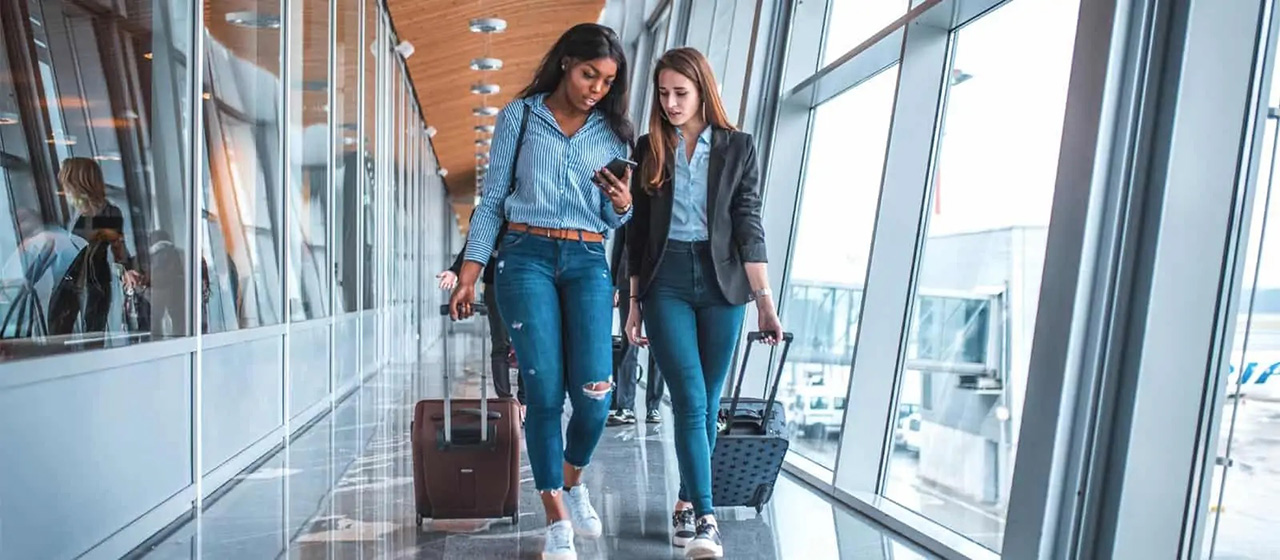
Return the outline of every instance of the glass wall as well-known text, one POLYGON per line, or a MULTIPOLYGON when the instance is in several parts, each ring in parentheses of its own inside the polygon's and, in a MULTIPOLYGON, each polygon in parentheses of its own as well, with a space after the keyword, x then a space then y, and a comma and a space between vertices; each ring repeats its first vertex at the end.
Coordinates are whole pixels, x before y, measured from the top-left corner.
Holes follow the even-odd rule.
POLYGON ((926 239, 920 261, 904 365, 899 378, 899 417, 893 439, 905 453, 893 453, 885 495, 992 549, 1000 550, 1021 420, 1055 182, 1074 39, 1078 1, 1038 2, 1013 1, 954 32, 944 118, 940 127, 926 239))
POLYGON ((329 261, 328 218, 328 194, 330 138, 328 93, 331 89, 329 47, 329 0, 308 0, 291 4, 294 15, 290 22, 298 31, 289 35, 294 52, 302 54, 289 63, 289 112, 287 130, 290 139, 288 204, 289 218, 288 316, 294 321, 319 318, 329 315, 329 289, 331 276, 326 269, 329 261))
POLYGON ((334 149, 335 153, 333 211, 334 265, 333 269, 334 303, 336 312, 356 311, 359 307, 359 277, 361 254, 359 242, 362 175, 359 168, 361 129, 361 18, 362 0, 330 0, 337 2, 337 17, 335 21, 335 40, 336 72, 333 77, 334 102, 332 106, 333 124, 336 129, 334 149))
POLYGON ((801 191, 789 280, 782 305, 784 323, 796 336, 779 393, 781 402, 786 404, 794 450, 829 469, 835 469, 837 447, 843 422, 863 295, 863 282, 866 277, 898 71, 895 65, 817 107, 801 191))
POLYGON ((190 254, 187 185, 189 116, 188 88, 192 50, 187 30, 191 18, 183 3, 164 0, 101 7, 73 1, 46 0, 0 4, 0 25, 5 31, 0 51, 0 231, 0 361, 113 347, 185 336, 190 332, 188 266, 190 254))
MULTIPOLYGON (((1260 138, 1261 145, 1256 186, 1252 196, 1253 211, 1247 236, 1237 315, 1227 323, 1234 336, 1225 385, 1225 405, 1218 429, 1218 445, 1209 459, 1212 465, 1204 550, 1205 558, 1262 560, 1273 556, 1280 547, 1280 538, 1268 530, 1274 516, 1271 498, 1280 495, 1280 457, 1274 444, 1280 436, 1280 393, 1276 392, 1277 381, 1270 378, 1280 372, 1280 232, 1276 219, 1280 218, 1280 189, 1275 180, 1280 112, 1280 79, 1273 79, 1266 105, 1266 115, 1260 138)), ((1270 57, 1275 58, 1280 50, 1273 48, 1270 57)))
MULTIPOLYGON (((367 0, 200 0, 26 0, 0 3, 0 276, 0 425, 22 428, 0 431, 0 450, 24 461, 0 461, 0 536, 6 558, 130 557, 142 540, 184 517, 205 515, 244 470, 263 461, 295 474, 270 483, 281 491, 253 515, 300 529, 330 486, 315 481, 341 476, 374 434, 360 420, 387 415, 414 396, 407 387, 392 387, 379 376, 388 366, 411 367, 443 350, 440 320, 411 324, 415 310, 438 306, 439 292, 419 290, 420 270, 444 270, 459 232, 423 121, 383 3, 367 0), (282 442, 306 438, 308 452, 275 452, 282 442)), ((190 557, 217 555, 215 543, 191 541, 190 557)), ((284 554, 263 541, 265 557, 284 554)))

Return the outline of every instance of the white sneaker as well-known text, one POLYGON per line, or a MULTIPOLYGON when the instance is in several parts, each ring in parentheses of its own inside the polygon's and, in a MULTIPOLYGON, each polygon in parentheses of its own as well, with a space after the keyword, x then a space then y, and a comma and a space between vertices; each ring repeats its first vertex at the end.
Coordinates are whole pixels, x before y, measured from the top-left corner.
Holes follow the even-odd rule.
POLYGON ((588 537, 597 537, 602 535, 602 524, 596 511, 591 504, 588 490, 585 485, 580 484, 564 494, 566 506, 569 510, 574 530, 580 535, 588 537))
POLYGON ((541 560, 577 560, 573 539, 574 529, 570 521, 562 520, 549 525, 545 534, 544 549, 541 560))

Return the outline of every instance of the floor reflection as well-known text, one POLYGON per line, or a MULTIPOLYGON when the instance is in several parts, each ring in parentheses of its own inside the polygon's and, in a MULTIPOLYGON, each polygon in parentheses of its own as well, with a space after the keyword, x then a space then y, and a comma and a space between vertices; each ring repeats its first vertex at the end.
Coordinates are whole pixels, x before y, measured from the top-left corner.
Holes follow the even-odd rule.
MULTIPOLYGON (((257 558, 328 559, 403 558, 436 559, 539 558, 542 542, 543 520, 527 462, 522 467, 521 523, 515 527, 507 520, 428 521, 421 530, 415 526, 408 424, 411 404, 395 397, 424 391, 438 395, 441 385, 422 372, 440 372, 439 366, 427 366, 415 376, 409 372, 389 372, 336 406, 332 413, 295 437, 287 449, 241 477, 201 515, 150 549, 147 558, 253 559, 257 558)), ((656 426, 641 424, 608 429, 586 476, 606 531, 600 539, 577 539, 579 557, 584 559, 682 558, 670 545, 669 509, 674 502, 679 482, 668 421, 656 426)), ((911 559, 934 558, 784 475, 770 504, 761 515, 748 508, 718 510, 727 559, 911 559)), ((479 378, 473 372, 455 381, 455 394, 479 394, 479 378)), ((463 356, 468 348, 454 347, 463 356)))

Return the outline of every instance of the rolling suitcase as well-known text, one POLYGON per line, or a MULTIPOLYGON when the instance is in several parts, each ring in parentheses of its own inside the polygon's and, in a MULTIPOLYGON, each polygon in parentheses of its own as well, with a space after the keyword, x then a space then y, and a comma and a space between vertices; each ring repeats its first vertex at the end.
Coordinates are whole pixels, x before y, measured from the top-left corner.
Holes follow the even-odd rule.
POLYGON ((784 406, 776 401, 784 365, 793 337, 792 333, 784 333, 784 344, 776 373, 765 387, 766 398, 742 398, 741 391, 752 345, 764 338, 761 332, 750 332, 732 397, 722 398, 718 415, 719 432, 712 456, 712 493, 714 507, 754 507, 759 513, 770 499, 789 446, 789 440, 784 406))
MULTIPOLYGON (((513 398, 488 398, 487 351, 481 371, 481 399, 452 399, 450 388, 451 366, 446 358, 444 399, 424 399, 416 404, 411 430, 413 474, 418 526, 426 519, 479 519, 508 517, 514 525, 519 519, 521 430, 518 401, 513 398)), ((484 315, 487 310, 481 304, 474 304, 475 313, 484 315)))

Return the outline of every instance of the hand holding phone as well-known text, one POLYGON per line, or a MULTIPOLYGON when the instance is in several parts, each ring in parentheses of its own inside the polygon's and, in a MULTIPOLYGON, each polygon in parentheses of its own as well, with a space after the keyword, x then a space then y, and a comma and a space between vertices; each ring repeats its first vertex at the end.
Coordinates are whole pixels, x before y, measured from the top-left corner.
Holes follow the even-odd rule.
POLYGON ((610 163, 596 173, 594 181, 601 190, 610 200, 614 208, 621 213, 631 206, 630 188, 631 170, 638 165, 627 159, 615 157, 610 163))

